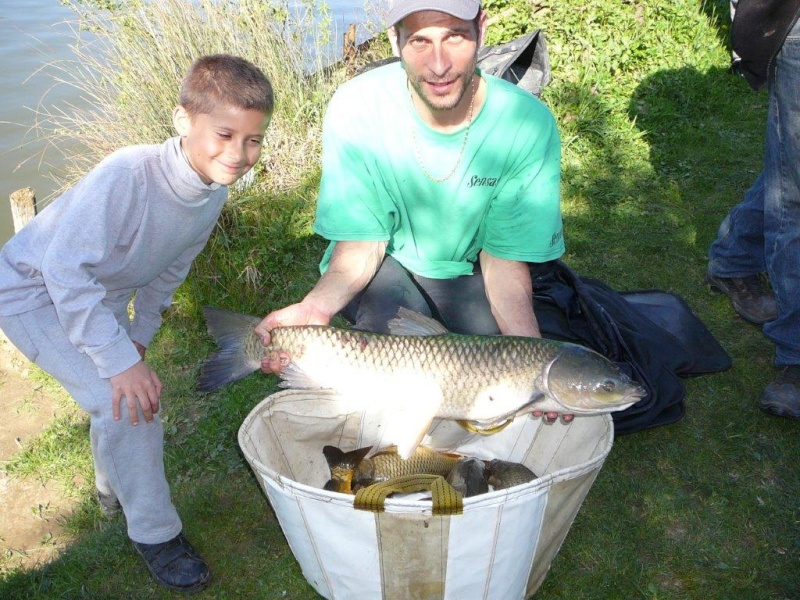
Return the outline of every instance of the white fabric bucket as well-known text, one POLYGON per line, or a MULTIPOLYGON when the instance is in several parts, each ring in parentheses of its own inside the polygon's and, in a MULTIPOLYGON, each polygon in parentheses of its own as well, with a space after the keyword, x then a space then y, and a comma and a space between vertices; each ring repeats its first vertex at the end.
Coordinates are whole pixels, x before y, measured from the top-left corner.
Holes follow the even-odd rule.
POLYGON ((432 516, 431 502, 419 494, 387 499, 384 513, 353 509, 353 496, 322 490, 331 475, 321 449, 330 443, 346 451, 372 444, 375 438, 358 414, 342 414, 343 406, 327 393, 287 390, 268 397, 251 411, 239 430, 239 444, 269 500, 306 579, 320 595, 330 600, 423 600, 520 599, 532 596, 538 590, 613 442, 613 424, 609 415, 576 417, 571 424, 544 424, 541 419, 519 418, 501 432, 488 436, 470 434, 451 421, 436 421, 423 445, 485 459, 495 458, 522 463, 540 476, 528 484, 465 498, 463 515, 432 516))

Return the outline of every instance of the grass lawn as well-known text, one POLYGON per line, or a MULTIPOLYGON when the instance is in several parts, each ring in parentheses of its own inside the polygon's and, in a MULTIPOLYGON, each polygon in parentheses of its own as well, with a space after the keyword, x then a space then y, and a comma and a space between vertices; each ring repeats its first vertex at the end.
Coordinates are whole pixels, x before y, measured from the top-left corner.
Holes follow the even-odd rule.
MULTIPOLYGON (((755 405, 765 384, 774 378, 773 347, 757 327, 740 320, 724 297, 712 294, 703 283, 707 250, 723 217, 756 178, 762 161, 767 94, 754 92, 729 72, 727 1, 690 0, 564 1, 535 2, 536 22, 547 38, 554 79, 542 96, 557 117, 563 141, 563 193, 567 262, 580 274, 600 278, 618 290, 660 289, 683 296, 734 359, 732 370, 686 380, 686 416, 678 423, 617 438, 536 598, 546 599, 800 599, 800 423, 763 414, 755 405)), ((207 304, 259 315, 299 299, 314 283, 324 242, 310 233, 318 173, 311 171, 288 192, 256 193, 231 201, 212 240, 179 293, 148 355, 165 384, 166 469, 188 536, 210 562, 215 580, 201 598, 317 598, 293 558, 275 517, 237 445, 236 434, 243 419, 260 400, 277 389, 275 379, 257 374, 210 395, 194 392, 198 363, 213 349, 202 325, 201 307, 207 304)), ((122 521, 104 522, 94 501, 86 420, 64 417, 4 467, 12 476, 39 473, 69 481, 80 480, 81 505, 67 523, 74 540, 55 562, 28 572, 15 567, 14 556, 0 557, 0 598, 168 598, 174 595, 154 585, 127 539, 122 521)))

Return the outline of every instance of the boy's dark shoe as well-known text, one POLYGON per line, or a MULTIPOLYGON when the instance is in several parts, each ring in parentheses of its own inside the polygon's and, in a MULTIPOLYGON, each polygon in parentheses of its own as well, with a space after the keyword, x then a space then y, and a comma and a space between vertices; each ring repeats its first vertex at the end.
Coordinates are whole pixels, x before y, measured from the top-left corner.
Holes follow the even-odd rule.
POLYGON ((145 561, 152 576, 158 583, 173 590, 185 592, 194 592, 202 590, 210 580, 210 573, 207 563, 200 557, 182 533, 171 540, 158 544, 145 544, 133 542, 134 546, 145 561))
POLYGON ((123 511, 120 502, 114 494, 105 494, 97 489, 96 495, 102 512, 107 519, 111 519, 120 515, 123 511))
POLYGON ((706 276, 706 282, 713 291, 727 295, 731 301, 734 308, 739 315, 746 320, 756 324, 763 324, 777 318, 777 307, 775 297, 766 287, 762 278, 758 275, 739 278, 723 278, 714 276, 709 272, 706 276))
POLYGON ((790 418, 800 418, 800 365, 792 365, 784 367, 775 380, 767 385, 759 402, 759 407, 771 414, 778 416, 790 418))

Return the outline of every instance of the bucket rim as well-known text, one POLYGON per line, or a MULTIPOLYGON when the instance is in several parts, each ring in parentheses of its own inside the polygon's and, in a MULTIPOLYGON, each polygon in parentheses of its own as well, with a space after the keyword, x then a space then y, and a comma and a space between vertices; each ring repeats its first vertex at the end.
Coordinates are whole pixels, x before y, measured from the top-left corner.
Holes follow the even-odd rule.
MULTIPOLYGON (((240 448, 253 469, 263 478, 265 483, 271 482, 273 486, 287 493, 291 491, 322 502, 339 504, 354 507, 354 496, 324 489, 299 482, 283 475, 261 461, 249 451, 248 444, 252 438, 249 433, 255 421, 260 418, 263 412, 278 401, 291 396, 303 396, 309 394, 309 390, 281 390, 268 396, 258 403, 244 419, 238 431, 237 437, 240 448)), ((612 419, 609 413, 595 416, 603 417, 605 428, 603 434, 597 441, 603 448, 598 454, 581 463, 562 468, 525 483, 506 489, 490 491, 479 495, 464 498, 464 511, 505 503, 517 497, 540 493, 544 493, 555 484, 581 476, 601 469, 613 445, 614 432, 612 419)), ((391 497, 386 499, 385 508, 386 512, 408 512, 424 514, 431 514, 432 502, 406 497, 391 497)), ((322 391, 321 396, 328 395, 326 390, 315 390, 315 394, 322 391)))

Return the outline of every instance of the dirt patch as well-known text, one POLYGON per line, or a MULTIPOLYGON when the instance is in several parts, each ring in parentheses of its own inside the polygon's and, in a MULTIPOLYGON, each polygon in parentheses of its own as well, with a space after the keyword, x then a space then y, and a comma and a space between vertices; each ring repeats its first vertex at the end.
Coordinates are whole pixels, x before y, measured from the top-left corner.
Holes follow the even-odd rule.
POLYGON ((0 546, 0 570, 13 566, 32 568, 55 557, 66 542, 62 526, 63 518, 72 511, 72 501, 65 495, 63 486, 53 481, 42 481, 35 477, 19 478, 9 476, 2 466, 30 440, 47 428, 54 419, 61 400, 60 396, 31 378, 31 364, 0 333, 0 412, 3 416, 0 428, 0 546))

